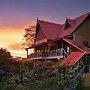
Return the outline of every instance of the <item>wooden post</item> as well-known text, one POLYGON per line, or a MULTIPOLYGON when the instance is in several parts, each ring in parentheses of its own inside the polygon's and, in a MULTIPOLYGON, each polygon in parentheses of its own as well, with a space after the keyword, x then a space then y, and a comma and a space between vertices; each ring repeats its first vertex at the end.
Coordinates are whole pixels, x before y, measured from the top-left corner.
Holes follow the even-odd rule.
POLYGON ((25 48, 25 49, 27 53, 27 59, 28 57, 28 48, 25 48))
POLYGON ((49 52, 50 50, 50 46, 51 46, 49 42, 48 47, 49 52))

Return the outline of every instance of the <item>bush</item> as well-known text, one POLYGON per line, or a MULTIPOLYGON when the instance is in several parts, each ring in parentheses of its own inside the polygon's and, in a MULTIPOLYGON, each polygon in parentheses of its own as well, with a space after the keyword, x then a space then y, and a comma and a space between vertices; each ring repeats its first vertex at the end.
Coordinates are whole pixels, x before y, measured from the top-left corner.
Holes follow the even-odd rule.
MULTIPOLYGON (((71 82, 71 79, 75 73, 73 70, 69 70, 67 74, 65 76, 60 72, 60 68, 59 63, 55 64, 54 66, 48 67, 49 66, 45 64, 43 65, 38 65, 34 68, 31 70, 30 70, 28 66, 24 66, 26 65, 21 63, 20 66, 20 71, 18 75, 16 77, 16 75, 12 77, 8 78, 3 82, 5 82, 4 86, 4 90, 63 90, 65 84, 66 86, 70 80, 71 82), (26 81, 23 79, 27 79, 26 81)), ((74 68, 75 70, 77 69, 75 68, 74 68)))

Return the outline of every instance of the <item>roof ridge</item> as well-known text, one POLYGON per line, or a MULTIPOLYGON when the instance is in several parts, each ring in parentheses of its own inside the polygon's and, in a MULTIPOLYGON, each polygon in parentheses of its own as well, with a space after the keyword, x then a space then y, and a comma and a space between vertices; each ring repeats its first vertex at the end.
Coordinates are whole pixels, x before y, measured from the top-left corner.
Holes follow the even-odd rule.
POLYGON ((88 13, 86 13, 75 18, 73 19, 75 20, 86 15, 88 16, 90 13, 89 11, 88 13))
POLYGON ((38 22, 39 21, 51 24, 60 25, 62 26, 62 24, 51 22, 46 21, 44 20, 40 20, 39 18, 38 22))

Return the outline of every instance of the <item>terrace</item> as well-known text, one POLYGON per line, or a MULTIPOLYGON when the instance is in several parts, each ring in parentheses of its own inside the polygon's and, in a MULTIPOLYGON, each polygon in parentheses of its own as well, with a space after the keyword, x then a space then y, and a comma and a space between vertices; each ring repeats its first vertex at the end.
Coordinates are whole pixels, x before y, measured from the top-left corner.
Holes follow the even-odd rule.
POLYGON ((61 49, 51 50, 40 51, 33 53, 29 55, 28 56, 28 60, 42 59, 51 59, 60 58, 64 58, 68 56, 68 55, 62 47, 61 49))

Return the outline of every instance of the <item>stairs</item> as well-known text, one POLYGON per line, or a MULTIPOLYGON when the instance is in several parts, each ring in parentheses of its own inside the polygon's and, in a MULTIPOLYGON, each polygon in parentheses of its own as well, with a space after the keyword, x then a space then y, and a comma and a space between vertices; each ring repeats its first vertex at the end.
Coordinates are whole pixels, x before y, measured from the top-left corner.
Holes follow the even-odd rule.
POLYGON ((80 70, 77 74, 77 76, 76 74, 73 80, 72 79, 71 86, 69 86, 73 89, 77 88, 80 83, 84 78, 85 77, 84 74, 84 67, 85 69, 84 65, 81 70, 80 68, 80 70))
POLYGON ((68 67, 74 66, 84 55, 86 53, 79 51, 75 52, 71 52, 61 63, 61 66, 68 67))
POLYGON ((84 68, 85 68, 82 62, 80 61, 74 66, 73 67, 73 68, 68 70, 68 71, 65 76, 67 78, 64 80, 68 82, 64 85, 65 86, 64 89, 67 90, 75 90, 83 79, 85 75, 84 74, 84 68))
MULTIPOLYGON (((71 52, 61 63, 61 66, 64 67, 68 68, 67 67, 69 68, 70 67, 74 68, 72 67, 76 66, 76 65, 80 60, 81 62, 82 57, 86 54, 90 54, 90 48, 87 47, 71 39, 63 38, 63 40, 72 46, 78 49, 79 50, 75 52, 71 52)), ((77 89, 75 88, 79 85, 80 81, 81 79, 81 82, 83 78, 83 86, 88 87, 90 87, 90 73, 86 73, 85 75, 84 71, 84 67, 85 69, 84 63, 81 68, 79 68, 78 72, 75 74, 73 79, 71 79, 71 81, 69 85, 70 89, 70 90, 77 89)))

